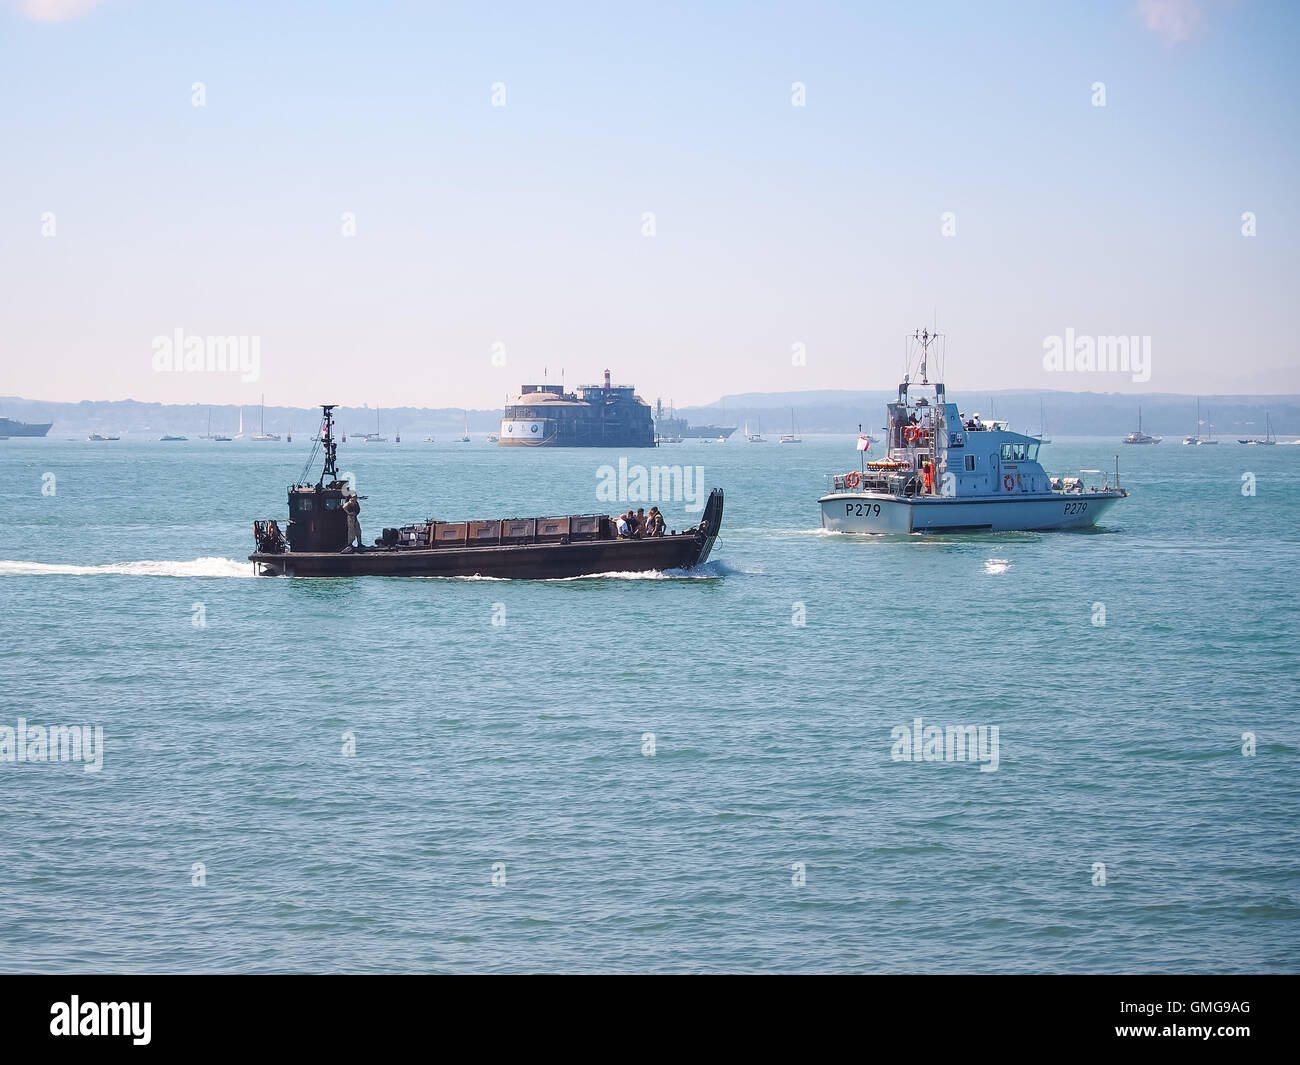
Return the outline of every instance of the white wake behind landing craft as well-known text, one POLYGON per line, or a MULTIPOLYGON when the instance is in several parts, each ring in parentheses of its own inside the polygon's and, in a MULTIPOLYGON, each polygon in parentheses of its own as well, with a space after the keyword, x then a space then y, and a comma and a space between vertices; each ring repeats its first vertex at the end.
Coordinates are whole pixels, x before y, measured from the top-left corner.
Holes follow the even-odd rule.
MULTIPOLYGON (((887 439, 884 457, 863 463, 861 470, 834 476, 832 490, 819 500, 825 530, 867 534, 1068 529, 1091 526, 1128 493, 1119 487, 1117 466, 1114 487, 1106 480, 1102 487, 1085 488, 1083 477, 1051 478, 1038 463, 1039 439, 1007 430, 1006 422, 982 422, 977 414, 964 421, 956 404, 947 402, 944 384, 927 380, 930 349, 940 336, 923 330, 913 335, 909 366, 896 401, 888 404, 887 439), (912 380, 911 366, 917 365, 916 380, 912 380)), ((1079 472, 1099 477, 1101 471, 1089 470, 1079 472)))

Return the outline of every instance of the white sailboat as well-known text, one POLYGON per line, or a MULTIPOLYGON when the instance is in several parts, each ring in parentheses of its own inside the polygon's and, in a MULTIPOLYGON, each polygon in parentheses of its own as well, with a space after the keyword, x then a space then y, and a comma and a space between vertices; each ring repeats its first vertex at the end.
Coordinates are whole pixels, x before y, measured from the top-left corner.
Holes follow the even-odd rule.
POLYGON ((236 440, 240 440, 244 439, 244 430, 242 408, 241 406, 239 417, 239 425, 237 433, 234 438, 236 440))
POLYGON ((752 434, 749 431, 747 420, 745 426, 745 434, 749 443, 761 443, 766 442, 766 438, 762 436, 761 425, 760 419, 758 431, 752 434))
POLYGON ((1121 442, 1128 445, 1148 445, 1160 443, 1163 438, 1158 436, 1152 436, 1142 431, 1142 419, 1141 408, 1139 405, 1138 414, 1138 426, 1137 430, 1127 435, 1121 442))
POLYGON ((797 444, 802 443, 802 439, 798 434, 797 426, 795 420, 795 414, 792 407, 791 418, 791 432, 780 436, 778 442, 780 444, 797 444))
POLYGON ((460 438, 460 442, 470 442, 470 437, 468 427, 467 412, 465 412, 465 416, 464 431, 462 437, 460 438))
POLYGON ((1197 416, 1195 433, 1184 438, 1182 442, 1185 445, 1191 445, 1200 446, 1213 445, 1218 443, 1214 436, 1213 429, 1208 417, 1203 423, 1200 416, 1199 397, 1196 404, 1197 416), (1203 424, 1207 429, 1207 436, 1203 437, 1199 435, 1203 424))
POLYGON ((372 443, 387 442, 387 438, 381 435, 380 414, 380 409, 377 405, 376 412, 376 432, 362 435, 362 440, 366 443, 372 443))
POLYGON ((261 412, 260 417, 260 427, 259 432, 251 437, 252 440, 260 442, 280 441, 280 434, 266 433, 264 423, 264 393, 261 398, 260 405, 261 412))

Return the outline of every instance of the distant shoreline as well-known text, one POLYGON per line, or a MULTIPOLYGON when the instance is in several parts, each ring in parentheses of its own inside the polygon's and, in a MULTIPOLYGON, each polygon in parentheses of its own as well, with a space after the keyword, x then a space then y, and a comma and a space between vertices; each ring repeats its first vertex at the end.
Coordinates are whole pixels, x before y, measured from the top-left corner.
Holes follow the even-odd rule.
MULTIPOLYGON (((1139 396, 1113 393, 1045 391, 953 391, 949 393, 965 413, 1008 420, 1016 430, 1036 435, 1042 415, 1047 436, 1090 438, 1121 437, 1135 429, 1140 406, 1144 430, 1170 440, 1194 433, 1197 397, 1193 394, 1153 393, 1139 396)), ((726 425, 750 424, 773 438, 788 429, 792 410, 801 435, 840 435, 863 429, 878 436, 884 417, 884 404, 895 397, 894 391, 808 391, 730 395, 707 407, 678 407, 672 412, 697 426, 726 420, 726 425)), ((209 411, 213 433, 235 436, 241 408, 234 404, 164 404, 125 400, 54 402, 0 396, 0 415, 22 422, 53 422, 50 438, 94 432, 199 436, 208 432, 209 411)), ((498 431, 503 408, 380 408, 339 406, 335 419, 343 432, 361 434, 379 431, 391 438, 398 432, 412 441, 463 431, 467 420, 471 435, 498 431)), ((1201 416, 1210 420, 1219 439, 1263 435, 1266 411, 1278 436, 1300 435, 1300 395, 1200 395, 1201 416)), ((291 431, 310 437, 320 417, 319 407, 265 406, 265 430, 283 435, 291 431)), ((256 402, 242 406, 245 433, 258 432, 264 415, 256 402)))

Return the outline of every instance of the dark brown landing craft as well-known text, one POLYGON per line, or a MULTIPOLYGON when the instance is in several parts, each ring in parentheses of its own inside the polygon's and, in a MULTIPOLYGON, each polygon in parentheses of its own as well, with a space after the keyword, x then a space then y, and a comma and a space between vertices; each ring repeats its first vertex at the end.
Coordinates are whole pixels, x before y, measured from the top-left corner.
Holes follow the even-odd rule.
POLYGON ((258 551, 250 556, 260 575, 316 576, 355 576, 490 577, 520 579, 553 579, 619 572, 688 569, 707 561, 716 537, 714 521, 721 519, 723 495, 715 488, 698 529, 651 539, 603 539, 549 543, 496 544, 489 546, 381 546, 345 552, 287 552, 276 555, 258 551))
POLYGON ((347 519, 342 507, 348 486, 337 478, 330 406, 325 408, 325 421, 319 439, 325 450, 325 466, 317 485, 300 484, 289 487, 290 520, 285 538, 275 522, 255 522, 258 549, 249 557, 259 575, 314 577, 386 576, 435 577, 488 577, 512 579, 556 579, 620 572, 690 569, 708 560, 723 517, 723 491, 712 490, 698 526, 680 533, 645 539, 618 539, 611 518, 601 515, 454 523, 432 521, 399 529, 386 529, 376 546, 347 551, 347 519))

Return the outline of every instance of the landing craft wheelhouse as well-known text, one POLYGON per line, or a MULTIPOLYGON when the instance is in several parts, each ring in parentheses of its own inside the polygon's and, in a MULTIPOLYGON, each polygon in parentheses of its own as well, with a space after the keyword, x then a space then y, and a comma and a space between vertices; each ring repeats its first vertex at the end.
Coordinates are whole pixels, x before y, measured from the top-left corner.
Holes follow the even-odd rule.
POLYGON ((1045 530, 1091 526, 1127 492, 1117 484, 1086 488, 1082 478, 1050 478, 1038 461, 1041 443, 1037 438, 1010 431, 1006 422, 963 419, 956 404, 948 402, 943 383, 928 381, 930 351, 939 336, 924 330, 913 335, 910 365, 917 365, 916 380, 906 373, 896 401, 887 404, 887 442, 882 457, 863 462, 860 470, 833 476, 832 491, 820 498, 823 528, 831 531, 880 534, 885 533, 1045 530))

